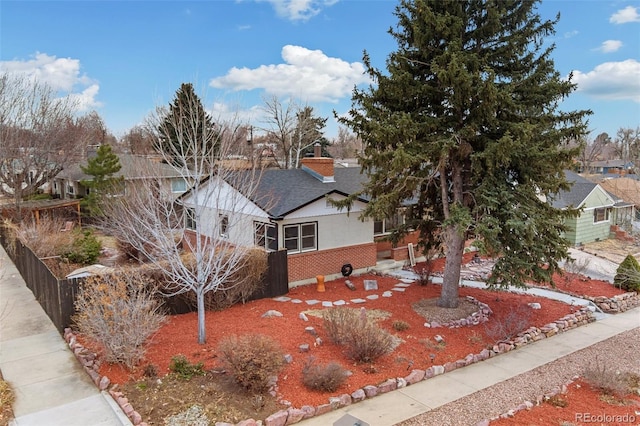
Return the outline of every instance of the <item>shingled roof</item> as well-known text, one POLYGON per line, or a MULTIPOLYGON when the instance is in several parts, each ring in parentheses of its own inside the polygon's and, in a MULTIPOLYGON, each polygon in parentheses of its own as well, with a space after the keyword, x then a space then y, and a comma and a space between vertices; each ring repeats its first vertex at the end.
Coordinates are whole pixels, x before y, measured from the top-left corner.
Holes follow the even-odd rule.
POLYGON ((566 180, 572 185, 570 191, 561 191, 551 198, 552 206, 559 209, 567 208, 571 207, 576 208, 580 207, 585 200, 597 186, 597 184, 590 181, 573 172, 567 170, 565 173, 566 180))
POLYGON ((282 218, 290 213, 303 207, 332 193, 336 193, 348 196, 362 189, 362 185, 367 179, 366 175, 362 174, 359 167, 351 168, 335 168, 335 182, 323 182, 301 169, 273 169, 265 170, 261 178, 256 192, 257 196, 253 201, 266 211, 272 218, 282 218))

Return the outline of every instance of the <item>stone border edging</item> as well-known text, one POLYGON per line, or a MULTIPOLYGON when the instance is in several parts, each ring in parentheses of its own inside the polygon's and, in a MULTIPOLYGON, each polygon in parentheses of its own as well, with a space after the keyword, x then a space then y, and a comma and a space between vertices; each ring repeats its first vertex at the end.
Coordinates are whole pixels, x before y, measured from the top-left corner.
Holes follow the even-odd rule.
POLYGON ((612 314, 624 312, 640 305, 640 295, 635 292, 628 292, 608 298, 603 296, 593 297, 588 296, 583 298, 591 301, 599 307, 603 312, 612 314))
POLYGON ((100 362, 96 354, 90 351, 78 342, 76 336, 70 328, 65 328, 64 333, 64 339, 85 371, 90 377, 93 382, 100 391, 108 391, 109 395, 117 404, 124 413, 135 426, 148 426, 148 423, 142 421, 142 417, 132 406, 122 392, 118 392, 113 389, 109 389, 111 382, 107 376, 101 376, 99 373, 100 362))
MULTIPOLYGON (((288 426, 309 418, 321 415, 346 406, 398 389, 414 384, 419 382, 487 359, 518 348, 528 344, 595 321, 595 317, 592 311, 586 306, 577 311, 539 328, 531 327, 516 336, 513 340, 497 342, 491 349, 484 348, 479 354, 470 354, 459 360, 429 367, 425 370, 414 369, 405 377, 391 378, 378 385, 367 385, 349 394, 344 394, 328 397, 328 403, 315 406, 306 405, 299 408, 291 407, 279 411, 267 417, 264 421, 248 419, 235 424, 220 422, 216 422, 214 426, 288 426)), ((100 364, 95 354, 91 352, 80 344, 72 330, 68 328, 64 332, 64 337, 76 357, 95 384, 101 390, 108 390, 111 381, 105 376, 100 376, 98 371, 100 364)), ((142 419, 140 414, 134 409, 122 392, 116 391, 112 388, 108 392, 135 426, 149 426, 142 419)), ((531 402, 522 404, 522 409, 526 409, 531 402)), ((556 394, 545 394, 551 396, 556 394)))
MULTIPOLYGON (((636 292, 628 292, 613 296, 614 297, 580 295, 564 290, 553 287, 553 291, 575 297, 581 298, 592 302, 605 313, 610 313, 612 314, 624 312, 634 308, 640 306, 640 293, 636 292)), ((529 287, 549 290, 549 287, 544 287, 532 285, 529 287)))
MULTIPOLYGON (((496 343, 491 349, 484 349, 478 354, 469 354, 464 358, 456 361, 430 367, 425 370, 412 370, 408 376, 401 378, 391 378, 377 386, 368 385, 349 394, 345 394, 329 397, 328 403, 317 406, 304 406, 300 408, 290 407, 273 414, 265 419, 264 426, 285 426, 297 423, 304 419, 324 414, 366 399, 420 382, 436 376, 516 349, 525 345, 595 321, 595 317, 592 311, 586 306, 578 310, 540 328, 532 327, 517 335, 513 340, 496 343)), ((255 426, 260 424, 251 419, 239 423, 235 426, 255 426)), ((234 426, 230 423, 217 423, 216 426, 234 426)))
POLYGON ((562 394, 566 394, 570 385, 580 377, 575 375, 570 381, 560 386, 556 386, 549 392, 537 396, 535 402, 530 400, 525 401, 517 406, 517 407, 490 419, 483 420, 475 424, 474 426, 489 426, 492 421, 514 417, 519 411, 530 410, 557 395, 562 394))
POLYGON ((479 301, 471 296, 466 296, 466 299, 477 306, 478 306, 479 310, 471 314, 467 317, 445 323, 439 323, 435 321, 430 322, 425 322, 425 327, 434 328, 446 327, 450 329, 478 325, 486 322, 489 320, 489 316, 493 313, 489 305, 479 301))

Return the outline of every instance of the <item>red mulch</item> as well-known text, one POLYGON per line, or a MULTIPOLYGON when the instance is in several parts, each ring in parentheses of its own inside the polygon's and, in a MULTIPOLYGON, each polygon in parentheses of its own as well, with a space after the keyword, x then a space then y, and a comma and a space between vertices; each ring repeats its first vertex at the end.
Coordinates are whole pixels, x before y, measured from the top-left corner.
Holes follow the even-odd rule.
MULTIPOLYGON (((380 325, 401 338, 403 342, 392 353, 381 358, 372 365, 358 365, 344 356, 342 348, 330 342, 323 329, 322 319, 308 314, 309 322, 302 321, 298 315, 305 310, 321 309, 319 304, 311 306, 303 301, 315 299, 322 301, 350 300, 391 290, 400 280, 386 276, 370 276, 350 277, 357 289, 353 292, 346 287, 344 278, 325 283, 326 292, 318 292, 315 284, 292 288, 286 296, 304 303, 282 302, 265 299, 234 306, 223 311, 206 313, 207 343, 201 346, 197 342, 197 314, 193 313, 172 316, 153 339, 141 367, 150 364, 156 365, 160 376, 169 372, 168 367, 171 357, 183 353, 191 362, 203 362, 206 369, 217 366, 217 344, 224 336, 257 333, 271 336, 279 342, 285 352, 293 355, 293 362, 285 367, 278 380, 280 397, 296 406, 327 404, 329 394, 309 390, 302 383, 302 366, 311 355, 321 364, 336 360, 353 373, 346 383, 334 394, 349 393, 366 385, 376 385, 389 378, 406 377, 412 369, 425 369, 434 364, 438 365, 461 359, 470 354, 476 354, 491 343, 483 325, 453 329, 424 327, 425 319, 410 308, 412 304, 422 299, 438 298, 440 291, 440 285, 419 286, 416 282, 402 292, 393 291, 393 297, 368 300, 363 304, 349 303, 350 307, 384 310, 391 313, 391 317, 380 321, 380 325), (379 291, 364 292, 363 279, 377 279, 379 291), (315 347, 313 337, 304 329, 313 326, 324 342, 315 347), (400 319, 409 324, 409 329, 400 332, 393 330, 392 323, 400 319), (284 317, 262 318, 262 314, 271 309, 280 311, 284 317), (447 344, 443 349, 435 345, 434 336, 440 334, 447 344), (299 346, 308 343, 312 349, 307 353, 300 353, 299 346)), ((540 327, 574 311, 575 307, 549 299, 505 292, 498 292, 461 287, 460 296, 471 296, 489 305, 493 312, 490 321, 499 321, 515 308, 536 301, 542 305, 542 310, 532 310, 531 325, 540 327)), ((609 283, 569 275, 556 279, 557 288, 579 295, 606 296, 621 293, 609 283)), ((142 368, 129 373, 122 366, 105 364, 100 368, 100 373, 109 377, 114 384, 142 378, 142 368)), ((443 270, 444 258, 434 262, 434 270, 443 270)), ((468 262, 473 255, 468 253, 463 261, 468 262)))
MULTIPOLYGON (((320 363, 337 361, 354 373, 336 394, 349 393, 368 384, 376 385, 389 378, 404 377, 413 369, 425 369, 432 365, 431 354, 435 355, 433 365, 461 359, 470 354, 476 354, 491 343, 482 325, 455 329, 441 328, 432 329, 424 327, 425 320, 409 307, 416 301, 439 297, 440 285, 420 286, 414 282, 405 292, 393 292, 393 297, 370 300, 363 304, 352 304, 348 306, 382 310, 392 313, 391 317, 380 322, 381 326, 400 337, 403 341, 395 351, 370 365, 358 365, 346 358, 341 348, 329 341, 323 328, 321 319, 310 315, 307 323, 298 318, 304 310, 320 309, 319 305, 310 306, 305 303, 281 302, 265 299, 235 306, 220 312, 206 312, 207 344, 197 345, 197 317, 195 313, 172 316, 155 337, 141 366, 152 364, 157 367, 160 375, 167 373, 171 357, 182 353, 193 362, 204 362, 206 368, 217 366, 217 344, 223 336, 258 333, 270 336, 278 341, 285 352, 293 355, 293 362, 280 374, 278 384, 281 398, 290 401, 295 406, 325 404, 330 395, 309 390, 302 385, 302 365, 311 355, 320 363), (314 346, 314 338, 304 329, 312 325, 324 342, 319 346, 314 346), (397 319, 409 323, 409 328, 403 332, 394 331, 392 325, 397 319), (284 317, 261 318, 262 314, 271 309, 279 310, 284 317), (438 334, 445 338, 445 348, 436 348, 433 337, 438 334), (312 347, 308 353, 300 353, 299 346, 306 343, 312 347)), ((493 311, 490 321, 498 321, 514 309, 531 302, 541 302, 542 310, 532 310, 532 325, 540 327, 572 312, 575 308, 563 303, 543 298, 504 292, 497 292, 461 287, 460 296, 471 296, 490 306, 493 311)), ((316 284, 294 288, 286 295, 292 299, 330 301, 364 298, 373 293, 381 295, 383 291, 390 290, 401 280, 385 276, 350 277, 357 290, 352 292, 345 286, 345 278, 325 283, 326 292, 317 292, 316 284), (363 279, 377 279, 379 291, 364 292, 363 279)), ((141 378, 141 370, 131 373, 116 365, 103 365, 100 372, 117 384, 141 378)), ((601 290, 612 286, 607 283, 573 279, 564 286, 578 292, 588 289, 601 295, 601 290)), ((441 262, 437 262, 436 269, 442 267, 441 262)))
POLYGON ((624 397, 625 403, 623 404, 603 398, 600 392, 582 380, 578 380, 570 385, 566 394, 557 395, 554 399, 566 402, 566 406, 562 407, 546 402, 529 410, 518 411, 513 418, 495 420, 491 422, 491 426, 524 425, 581 425, 585 424, 608 425, 623 425, 636 424, 640 419, 640 415, 636 414, 640 409, 640 395, 628 395, 624 397))

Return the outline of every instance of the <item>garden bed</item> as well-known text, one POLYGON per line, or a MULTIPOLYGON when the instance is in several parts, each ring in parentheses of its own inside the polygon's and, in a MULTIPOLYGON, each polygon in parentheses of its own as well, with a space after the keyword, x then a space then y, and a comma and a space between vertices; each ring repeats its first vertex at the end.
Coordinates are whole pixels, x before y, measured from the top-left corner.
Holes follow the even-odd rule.
MULTIPOLYGON (((162 424, 169 415, 185 411, 198 401, 211 421, 238 422, 246 418, 263 419, 267 412, 288 407, 326 406, 330 397, 351 393, 366 386, 377 386, 391 378, 406 377, 413 370, 427 370, 435 366, 454 365, 458 361, 494 346, 496 339, 490 325, 512 321, 523 318, 522 306, 538 302, 542 308, 527 310, 527 325, 540 328, 576 311, 577 307, 548 299, 514 293, 483 290, 461 287, 460 294, 487 305, 491 311, 488 322, 454 328, 424 326, 430 321, 414 309, 407 309, 415 303, 439 297, 440 286, 431 284, 424 286, 413 283, 405 287, 397 287, 401 280, 386 276, 363 276, 350 278, 357 290, 348 290, 344 279, 325 283, 325 292, 320 293, 313 284, 292 289, 285 299, 266 299, 235 306, 220 312, 207 312, 207 344, 197 345, 197 319, 195 313, 172 316, 156 336, 138 371, 130 372, 117 365, 102 365, 99 372, 117 384, 144 420, 151 424, 162 424), (207 375, 206 394, 193 399, 179 396, 193 394, 193 387, 204 388, 199 381, 178 382, 166 378, 171 357, 181 353, 194 363, 202 362, 207 370, 214 371, 220 367, 216 345, 224 336, 257 333, 272 336, 293 359, 278 377, 276 397, 265 395, 257 399, 255 395, 244 394, 232 385, 224 374, 207 375), (328 302, 344 301, 351 307, 383 311, 390 314, 378 324, 401 339, 401 343, 393 352, 370 364, 358 364, 346 358, 342 348, 329 341, 323 329, 322 319, 308 312, 322 304, 308 305, 313 300, 328 302), (347 382, 333 394, 309 390, 302 384, 302 366, 312 356, 320 363, 336 361, 352 373, 347 382), (219 412, 228 392, 232 393, 244 411, 219 412), (153 365, 161 382, 143 376, 146 365, 153 365), (377 281, 378 291, 364 291, 364 279, 377 281), (395 331, 393 323, 400 320, 409 326, 405 331, 395 331), (263 318, 263 313, 277 309, 283 316, 263 318), (306 327, 313 327, 323 342, 319 345, 306 327), (307 312, 307 322, 299 318, 301 312, 307 312), (309 345, 309 352, 301 352, 300 346, 309 345), (442 343, 437 343, 436 336, 444 338, 442 343), (390 297, 383 297, 384 292, 390 292, 390 297), (353 303, 362 298, 365 303, 353 303), (373 300, 367 296, 379 296, 373 300)), ((571 288, 581 285, 611 285, 603 283, 594 284, 579 280, 571 288)), ((469 317, 466 311, 461 317, 469 317)))

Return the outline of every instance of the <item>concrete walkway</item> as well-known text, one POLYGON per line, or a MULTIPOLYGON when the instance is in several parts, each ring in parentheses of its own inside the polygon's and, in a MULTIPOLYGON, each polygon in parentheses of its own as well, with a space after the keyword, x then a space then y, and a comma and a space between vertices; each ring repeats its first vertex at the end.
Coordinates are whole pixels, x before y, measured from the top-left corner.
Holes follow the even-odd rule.
POLYGON ((0 371, 15 393, 13 408, 15 418, 10 425, 17 426, 116 426, 132 424, 108 393, 99 391, 82 368, 64 340, 28 288, 4 249, 0 245, 0 371))
POLYGON ((351 416, 352 421, 339 424, 344 426, 358 424, 352 417, 373 426, 391 426, 449 403, 515 376, 521 374, 626 331, 640 327, 640 307, 623 313, 609 316, 593 323, 570 330, 497 356, 403 388, 300 422, 301 426, 323 426, 332 425, 346 416, 351 416))

